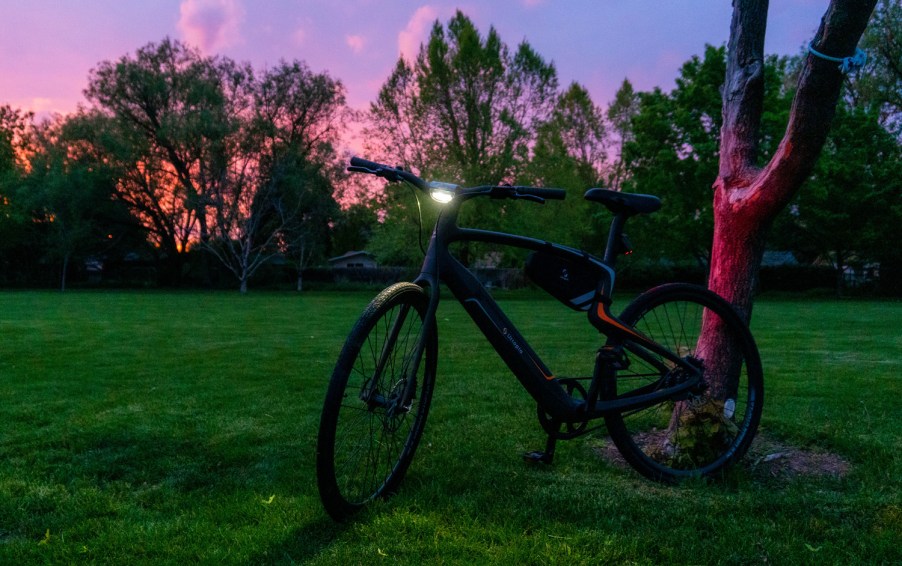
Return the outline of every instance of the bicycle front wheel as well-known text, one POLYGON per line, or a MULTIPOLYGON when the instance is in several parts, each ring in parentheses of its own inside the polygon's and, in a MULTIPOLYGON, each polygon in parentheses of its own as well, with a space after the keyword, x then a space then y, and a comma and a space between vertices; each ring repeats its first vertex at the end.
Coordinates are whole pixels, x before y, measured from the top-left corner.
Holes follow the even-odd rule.
MULTIPOLYGON (((713 292, 695 285, 671 284, 652 289, 629 304, 620 317, 622 321, 696 367, 702 367, 702 380, 696 388, 678 398, 664 399, 651 406, 606 417, 606 423, 612 439, 624 457, 637 471, 654 480, 672 481, 695 476, 712 476, 741 458, 747 450, 758 427, 763 403, 763 376, 758 351, 749 329, 732 306, 713 292)), ((628 362, 612 382, 602 388, 602 396, 611 399, 680 378, 680 369, 671 361, 624 343, 624 351, 628 362)))
POLYGON ((317 481, 322 502, 327 512, 336 520, 343 520, 373 499, 391 495, 403 479, 421 437, 427 416, 435 379, 437 350, 437 335, 434 323, 426 325, 428 298, 423 288, 410 283, 399 283, 384 290, 368 306, 350 333, 342 350, 330 381, 321 417, 317 448, 317 481))

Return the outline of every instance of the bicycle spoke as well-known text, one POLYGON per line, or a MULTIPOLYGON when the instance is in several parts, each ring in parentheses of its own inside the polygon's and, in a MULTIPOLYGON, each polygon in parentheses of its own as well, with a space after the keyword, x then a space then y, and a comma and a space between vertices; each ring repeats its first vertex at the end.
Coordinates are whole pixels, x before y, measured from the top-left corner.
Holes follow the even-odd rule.
POLYGON ((321 497, 326 508, 335 518, 342 518, 371 499, 389 494, 403 476, 422 433, 434 380, 436 342, 434 336, 428 337, 423 334, 426 297, 421 288, 409 284, 399 284, 384 291, 363 315, 348 340, 337 365, 325 406, 321 425, 317 463, 317 471, 321 497), (411 380, 419 383, 419 395, 414 401, 411 380), (425 354, 425 361, 418 359, 425 354))
MULTIPOLYGON (((742 455, 750 442, 760 414, 761 374, 756 350, 747 329, 725 302, 709 291, 686 285, 672 285, 660 288, 640 297, 623 312, 622 320, 702 371, 702 380, 699 385, 669 400, 663 400, 648 407, 633 409, 606 418, 611 436, 628 461, 642 473, 655 479, 674 479, 685 475, 710 474, 721 469, 742 455), (713 366, 717 360, 696 359, 705 319, 718 316, 720 331, 727 332, 739 355, 739 373, 721 374, 713 366), (713 395, 711 391, 722 391, 719 381, 728 378, 736 383, 727 390, 740 392, 727 399, 713 395), (754 361, 754 367, 748 367, 750 359, 754 361)), ((618 371, 614 387, 617 398, 628 397, 632 391, 641 392, 661 379, 674 383, 686 375, 678 366, 659 357, 633 350, 636 345, 627 345, 631 354, 629 368, 618 371), (662 365, 658 366, 653 359, 661 359, 662 365)))

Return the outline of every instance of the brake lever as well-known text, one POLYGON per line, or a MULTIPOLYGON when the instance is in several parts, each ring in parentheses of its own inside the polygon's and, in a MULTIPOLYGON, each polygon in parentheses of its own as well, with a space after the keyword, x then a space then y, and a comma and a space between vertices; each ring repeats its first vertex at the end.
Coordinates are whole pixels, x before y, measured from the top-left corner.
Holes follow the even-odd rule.
POLYGON ((359 166, 348 166, 346 171, 352 172, 365 173, 374 175, 385 179, 390 182, 400 182, 401 178, 395 170, 381 168, 375 169, 359 166))
POLYGON ((525 194, 515 193, 515 195, 513 198, 519 199, 523 199, 531 201, 539 204, 543 204, 547 201, 544 198, 529 194, 525 194))

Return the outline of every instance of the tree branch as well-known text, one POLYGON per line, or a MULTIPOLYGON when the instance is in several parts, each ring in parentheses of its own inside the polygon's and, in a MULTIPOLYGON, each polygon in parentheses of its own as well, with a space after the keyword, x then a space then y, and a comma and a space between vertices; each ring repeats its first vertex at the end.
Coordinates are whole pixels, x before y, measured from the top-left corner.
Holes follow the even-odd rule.
POLYGON ((728 51, 727 71, 723 91, 723 122, 721 133, 720 167, 718 183, 733 186, 740 184, 736 180, 750 175, 757 156, 758 133, 763 105, 764 83, 764 41, 766 30, 768 0, 735 0, 728 51))
MULTIPOLYGON (((727 193, 720 196, 733 204, 749 204, 748 221, 752 223, 768 223, 789 201, 812 171, 828 134, 844 78, 836 63, 808 55, 802 69, 786 132, 777 150, 765 168, 760 172, 752 169, 763 95, 763 78, 759 79, 755 71, 760 69, 764 24, 746 13, 761 8, 766 0, 737 0, 733 21, 734 31, 731 35, 726 88, 724 95, 724 124, 722 132, 721 167, 716 186, 727 193), (744 83, 752 90, 748 93, 736 92, 744 83)), ((832 0, 813 42, 815 49, 828 55, 842 57, 853 54, 866 26, 877 0, 832 0)))
MULTIPOLYGON (((827 137, 842 87, 844 76, 835 62, 827 61, 809 54, 802 69, 786 132, 775 154, 763 172, 757 184, 763 187, 769 187, 768 194, 762 196, 770 210, 778 210, 784 206, 812 171, 827 137)), ((854 54, 856 46, 863 33, 877 0, 832 0, 813 41, 814 48, 822 53, 842 57, 854 54)))

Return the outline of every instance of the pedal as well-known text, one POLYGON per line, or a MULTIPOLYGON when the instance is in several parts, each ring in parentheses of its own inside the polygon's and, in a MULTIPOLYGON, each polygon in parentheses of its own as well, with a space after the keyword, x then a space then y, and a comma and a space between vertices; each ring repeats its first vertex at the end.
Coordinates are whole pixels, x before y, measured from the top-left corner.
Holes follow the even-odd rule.
POLYGON ((550 453, 542 451, 533 451, 522 454, 525 462, 533 464, 552 464, 554 453, 550 453))

